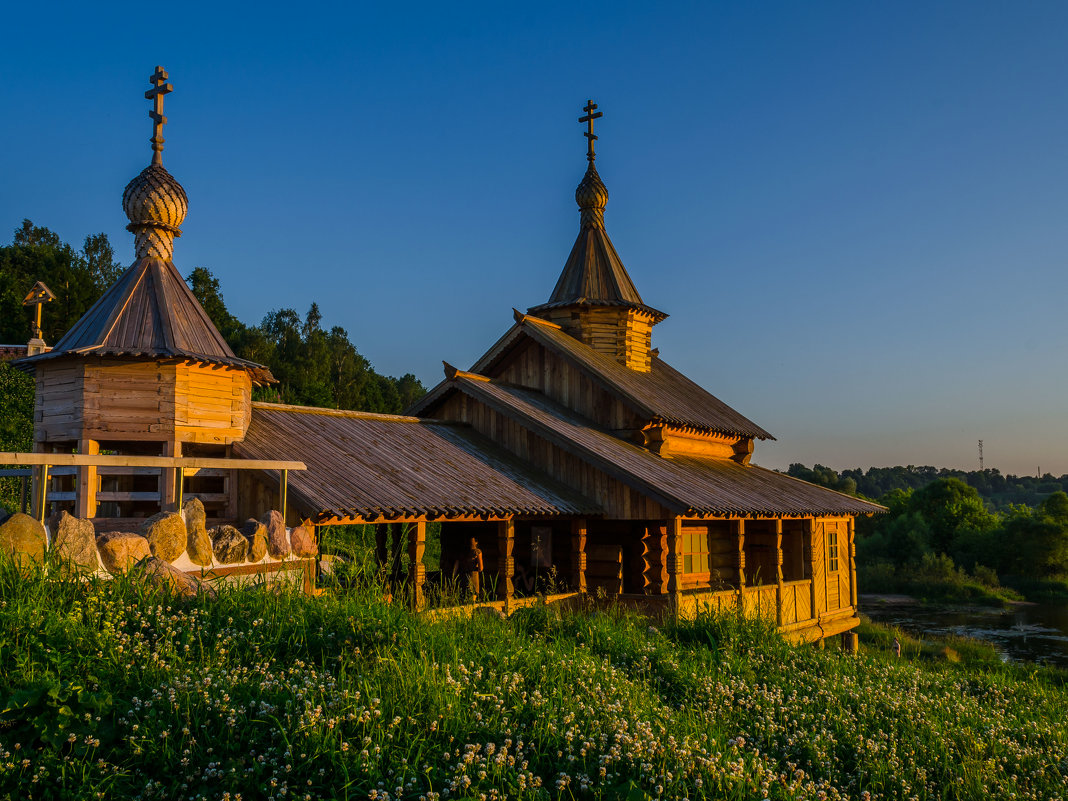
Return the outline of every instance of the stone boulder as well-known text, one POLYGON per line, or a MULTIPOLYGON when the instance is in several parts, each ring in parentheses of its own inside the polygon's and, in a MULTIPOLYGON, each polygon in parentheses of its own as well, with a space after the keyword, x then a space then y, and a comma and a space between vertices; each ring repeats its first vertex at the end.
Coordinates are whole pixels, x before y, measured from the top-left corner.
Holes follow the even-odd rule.
POLYGON ((314 532, 314 527, 309 520, 304 520, 302 524, 291 529, 290 534, 290 543, 293 555, 299 557, 314 557, 318 554, 318 550, 314 532))
POLYGON ((153 556, 168 562, 174 561, 185 551, 187 539, 186 524, 181 514, 169 512, 162 512, 145 520, 141 527, 141 534, 148 540, 153 556))
POLYGON ((52 550, 78 572, 92 573, 99 569, 100 565, 97 551, 95 530, 91 521, 74 517, 64 510, 50 518, 49 526, 52 536, 52 550))
POLYGON ((101 561, 108 572, 114 575, 124 573, 137 563, 152 556, 149 540, 139 534, 130 532, 109 532, 101 535, 97 540, 97 547, 101 561))
POLYGON ((195 597, 202 593, 213 598, 216 594, 215 589, 197 577, 186 573, 166 562, 156 557, 150 557, 138 563, 130 572, 136 572, 148 583, 161 588, 168 592, 188 598, 195 597))
POLYGON ((249 542, 248 561, 255 562, 261 561, 267 553, 268 547, 266 526, 259 521, 253 518, 249 518, 245 523, 241 530, 243 534, 249 542))
POLYGON ((185 502, 182 511, 187 533, 187 550, 190 560, 195 564, 202 566, 210 566, 212 562, 213 549, 206 525, 206 514, 203 504, 199 498, 192 498, 185 502))
POLYGON ((249 547, 248 541, 242 533, 234 527, 229 525, 223 525, 211 530, 211 537, 215 559, 222 564, 234 564, 246 561, 249 547))
POLYGON ((0 552, 12 557, 19 564, 25 564, 31 561, 43 563, 47 539, 46 532, 43 525, 33 517, 22 513, 13 513, 0 526, 0 552))
POLYGON ((281 513, 276 510, 270 510, 261 517, 260 521, 266 529, 268 554, 275 559, 283 559, 291 553, 288 535, 281 513))

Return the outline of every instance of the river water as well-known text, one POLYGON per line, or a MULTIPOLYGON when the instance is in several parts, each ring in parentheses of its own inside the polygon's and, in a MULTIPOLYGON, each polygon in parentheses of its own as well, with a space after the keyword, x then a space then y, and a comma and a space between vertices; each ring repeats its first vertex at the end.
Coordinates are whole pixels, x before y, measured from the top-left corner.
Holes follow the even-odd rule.
POLYGON ((907 601, 899 596, 889 596, 887 601, 880 600, 882 596, 862 596, 860 600, 860 611, 874 621, 899 626, 913 636, 954 634, 983 640, 993 644, 1006 661, 1031 661, 1068 668, 1068 604, 1015 605, 1007 609, 976 606, 957 606, 923 605, 907 601))

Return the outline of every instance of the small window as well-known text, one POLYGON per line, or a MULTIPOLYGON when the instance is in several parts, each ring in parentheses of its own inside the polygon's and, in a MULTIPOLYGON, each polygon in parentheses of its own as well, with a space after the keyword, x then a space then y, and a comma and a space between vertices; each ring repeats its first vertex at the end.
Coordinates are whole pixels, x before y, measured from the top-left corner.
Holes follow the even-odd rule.
POLYGON ((684 529, 682 546, 683 564, 684 573, 709 574, 709 558, 708 531, 704 527, 695 529, 684 529))
POLYGON ((827 529, 828 557, 828 568, 829 572, 837 572, 839 569, 839 560, 837 534, 837 529, 829 526, 827 529))

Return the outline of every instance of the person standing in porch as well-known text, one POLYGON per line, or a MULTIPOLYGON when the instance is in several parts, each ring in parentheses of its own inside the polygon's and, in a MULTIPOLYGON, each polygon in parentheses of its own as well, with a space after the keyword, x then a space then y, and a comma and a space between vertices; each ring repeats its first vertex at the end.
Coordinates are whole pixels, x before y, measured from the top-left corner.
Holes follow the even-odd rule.
POLYGON ((454 564, 453 571, 454 576, 459 573, 463 578, 467 596, 476 601, 481 593, 481 579, 484 568, 482 553, 478 546, 478 539, 473 537, 470 540, 470 546, 468 552, 457 559, 454 564))

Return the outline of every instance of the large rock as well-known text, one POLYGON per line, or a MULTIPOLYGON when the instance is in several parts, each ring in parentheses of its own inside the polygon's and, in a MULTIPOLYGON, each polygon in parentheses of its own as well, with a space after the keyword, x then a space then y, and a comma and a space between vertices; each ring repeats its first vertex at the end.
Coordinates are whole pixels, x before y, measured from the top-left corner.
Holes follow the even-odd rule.
POLYGON ((317 545, 314 533, 314 527, 309 520, 304 520, 301 525, 293 528, 290 532, 290 543, 293 555, 299 557, 313 557, 317 555, 318 551, 317 545))
POLYGON ((281 513, 274 509, 264 514, 259 521, 266 527, 268 554, 275 559, 283 559, 291 553, 288 535, 281 513))
POLYGON ((267 553, 267 531, 265 526, 259 521, 253 518, 249 518, 242 527, 242 532, 249 542, 248 561, 255 562, 261 561, 267 553))
POLYGON ((10 556, 20 565, 32 561, 43 563, 47 540, 45 528, 37 519, 22 513, 16 513, 9 516, 0 526, 0 552, 10 556))
POLYGON ((97 571, 100 565, 97 551, 95 530, 91 521, 74 517, 64 510, 51 517, 48 524, 52 535, 52 547, 57 555, 77 571, 89 573, 97 571))
POLYGON ((185 502, 182 511, 187 533, 187 550, 190 560, 195 564, 202 566, 210 566, 212 562, 213 551, 212 544, 206 525, 206 514, 203 504, 199 498, 192 498, 185 502))
POLYGON ((146 582, 162 588, 168 592, 191 598, 203 593, 213 598, 216 593, 212 587, 195 576, 185 573, 172 565, 156 557, 150 557, 136 564, 133 570, 138 572, 146 582))
POLYGON ((211 530, 211 536, 215 558, 219 562, 223 564, 233 564, 246 561, 248 553, 248 541, 242 533, 234 527, 229 525, 224 525, 211 530))
POLYGON ((145 520, 141 527, 141 534, 148 540, 153 556, 168 562, 174 561, 185 551, 187 538, 186 525, 181 514, 169 512, 162 512, 145 520))
POLYGON ((151 550, 148 540, 139 534, 130 532, 108 532, 100 536, 97 540, 97 547, 100 558, 106 570, 114 576, 125 572, 138 562, 152 556, 151 550))

